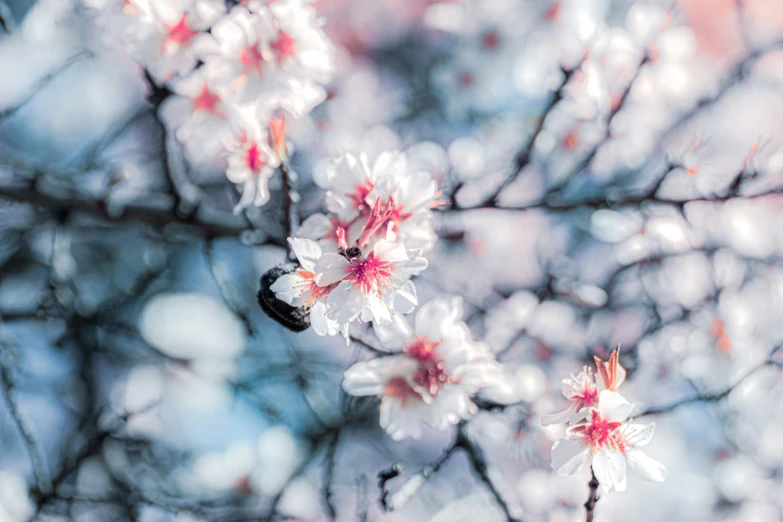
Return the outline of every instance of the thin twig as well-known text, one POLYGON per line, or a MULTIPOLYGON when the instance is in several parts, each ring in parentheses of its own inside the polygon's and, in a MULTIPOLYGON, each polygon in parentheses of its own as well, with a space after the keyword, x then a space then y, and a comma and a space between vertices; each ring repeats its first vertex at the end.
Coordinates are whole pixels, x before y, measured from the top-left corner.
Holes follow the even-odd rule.
POLYGON ((0 121, 8 118, 14 115, 36 96, 39 92, 49 85, 53 80, 72 66, 77 63, 85 59, 91 58, 95 55, 90 51, 84 50, 76 53, 64 61, 58 68, 42 77, 32 89, 28 92, 27 96, 12 106, 0 111, 0 121))
MULTIPOLYGON (((295 237, 299 226, 298 214, 296 204, 296 182, 294 174, 291 172, 287 161, 283 161, 279 169, 281 174, 283 197, 283 225, 285 237, 295 237)), ((289 243, 285 242, 289 259, 295 259, 295 256, 289 243)))
POLYGON ((594 518, 594 512, 599 499, 598 490, 600 485, 591 466, 591 480, 588 482, 589 492, 588 498, 584 505, 586 511, 585 514, 585 522, 593 522, 594 518))
POLYGON ((778 366, 777 362, 772 360, 774 354, 783 348, 783 343, 774 348, 763 362, 757 365, 747 372, 734 383, 720 392, 708 394, 701 394, 691 397, 679 400, 670 404, 662 406, 648 408, 636 416, 637 418, 643 416, 670 412, 688 404, 718 402, 725 398, 747 379, 766 366, 778 366))
POLYGON ((336 456, 341 430, 336 430, 332 437, 326 452, 324 471, 324 484, 322 489, 323 493, 324 503, 327 509, 327 513, 332 520, 337 519, 337 511, 333 500, 334 490, 334 480, 336 460, 336 456))
POLYGON ((501 192, 516 179, 523 169, 529 164, 536 142, 544 128, 545 121, 558 103, 563 99, 565 89, 576 71, 584 64, 584 59, 569 69, 562 68, 563 78, 560 84, 553 94, 543 112, 530 138, 523 149, 516 155, 513 168, 511 172, 496 189, 480 206, 490 206, 496 204, 501 192))
POLYGON ((10 414, 17 426, 24 440, 32 465, 38 489, 43 492, 52 492, 52 483, 42 446, 38 441, 32 427, 21 412, 15 396, 15 382, 11 370, 14 347, 4 338, 6 332, 0 329, 0 335, 4 337, 0 340, 3 352, 0 356, 0 377, 2 381, 3 394, 10 414))

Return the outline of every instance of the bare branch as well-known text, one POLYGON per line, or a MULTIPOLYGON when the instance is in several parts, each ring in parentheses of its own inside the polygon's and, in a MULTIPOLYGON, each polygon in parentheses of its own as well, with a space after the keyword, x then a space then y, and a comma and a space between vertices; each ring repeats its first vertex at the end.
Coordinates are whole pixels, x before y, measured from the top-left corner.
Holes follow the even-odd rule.
POLYGON ((16 424, 19 431, 24 439, 29 454, 37 484, 39 490, 47 493, 52 491, 52 483, 43 449, 37 439, 33 428, 21 412, 15 396, 15 383, 12 373, 12 369, 15 347, 5 338, 6 334, 3 328, 0 332, 0 342, 3 352, 0 356, 0 376, 2 380, 2 386, 3 394, 11 416, 16 424))
POLYGON ((513 182, 525 167, 529 164, 535 144, 542 131, 547 118, 554 108, 563 98, 565 89, 576 71, 580 68, 584 62, 584 57, 579 63, 568 69, 562 67, 563 78, 560 84, 552 96, 538 121, 537 125, 525 147, 516 155, 513 168, 511 172, 498 187, 480 206, 491 206, 497 203, 500 194, 507 186, 513 182))
POLYGON ((695 403, 705 403, 718 402, 725 398, 747 379, 766 366, 774 366, 779 367, 779 363, 772 360, 775 353, 783 347, 783 343, 772 350, 766 360, 761 363, 750 370, 741 377, 733 384, 718 393, 702 394, 680 400, 667 405, 649 408, 634 417, 640 417, 644 416, 671 412, 683 406, 695 403))
MULTIPOLYGON (((11 117, 29 102, 42 90, 46 87, 57 77, 75 64, 85 59, 93 58, 94 54, 90 51, 84 50, 74 54, 64 61, 59 67, 42 77, 32 89, 28 92, 26 97, 12 106, 0 111, 0 121, 11 117)), ((0 16, 4 13, 0 10, 0 16)), ((2 27, 6 28, 5 22, 2 27)))

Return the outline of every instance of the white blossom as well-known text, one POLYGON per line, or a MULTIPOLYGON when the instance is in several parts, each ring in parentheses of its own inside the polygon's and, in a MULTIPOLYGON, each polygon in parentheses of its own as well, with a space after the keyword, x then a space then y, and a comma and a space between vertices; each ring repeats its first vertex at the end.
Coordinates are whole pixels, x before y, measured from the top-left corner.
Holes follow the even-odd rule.
POLYGON ((470 398, 481 389, 491 385, 500 368, 486 345, 472 340, 467 326, 462 320, 462 303, 460 298, 432 300, 416 312, 413 329, 400 315, 395 316, 394 321, 384 326, 375 322, 375 329, 385 347, 394 350, 394 354, 355 364, 344 375, 343 387, 348 394, 360 396, 375 395, 381 397, 380 424, 395 440, 421 436, 422 422, 437 429, 444 429, 474 414, 477 408, 470 398))
POLYGON ((648 444, 653 436, 654 424, 643 425, 626 422, 634 406, 617 393, 609 390, 605 390, 600 393, 597 407, 591 408, 589 417, 582 422, 567 429, 567 438, 556 442, 552 449, 552 468, 560 475, 570 475, 579 471, 586 465, 590 465, 604 492, 626 490, 626 469, 628 465, 645 479, 662 483, 666 473, 663 465, 643 453, 639 448, 648 444))

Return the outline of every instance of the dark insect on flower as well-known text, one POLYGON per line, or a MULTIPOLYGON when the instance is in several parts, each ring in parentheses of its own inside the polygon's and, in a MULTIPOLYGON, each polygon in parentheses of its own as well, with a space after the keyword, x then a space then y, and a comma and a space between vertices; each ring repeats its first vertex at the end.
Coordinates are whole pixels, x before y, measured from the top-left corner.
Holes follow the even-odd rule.
POLYGON ((270 288, 281 276, 295 272, 300 267, 295 263, 288 263, 274 267, 263 274, 260 280, 260 288, 257 295, 259 306, 269 317, 290 330, 296 332, 301 332, 310 327, 310 320, 308 311, 303 307, 294 307, 277 298, 274 293, 270 288))

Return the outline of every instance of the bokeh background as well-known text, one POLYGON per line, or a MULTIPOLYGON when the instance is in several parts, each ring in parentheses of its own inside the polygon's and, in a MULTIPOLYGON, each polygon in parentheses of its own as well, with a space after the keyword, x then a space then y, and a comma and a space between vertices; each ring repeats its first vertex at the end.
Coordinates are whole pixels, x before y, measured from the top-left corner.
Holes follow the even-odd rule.
MULTIPOLYGON (((659 424, 648 453, 669 468, 665 484, 647 484, 630 476, 628 491, 600 499, 597 521, 778 521, 783 519, 783 349, 783 228, 783 5, 777 0, 682 0, 655 2, 595 0, 497 0, 440 2, 416 0, 320 0, 315 3, 338 50, 337 72, 327 100, 306 118, 289 122, 301 219, 323 208, 323 194, 311 177, 332 155, 402 148, 436 174, 452 203, 436 212, 439 240, 417 285, 422 303, 441 295, 461 295, 474 338, 487 341, 515 376, 510 407, 480 397, 476 418, 447 431, 426 430, 422 440, 394 442, 379 428, 375 401, 350 399, 339 390, 343 370, 373 355, 362 343, 287 331, 264 315, 255 302, 259 276, 285 259, 279 178, 273 178, 271 203, 236 216, 231 211, 239 196, 220 165, 202 150, 168 150, 158 111, 160 101, 122 48, 112 44, 90 4, 76 0, 0 0, 0 443, 0 521, 223 521, 583 521, 589 473, 560 478, 549 470, 550 447, 563 428, 540 428, 539 415, 562 409, 559 380, 619 345, 629 377, 623 389, 642 420, 659 424), (419 472, 424 479, 410 494, 394 495, 419 472)), ((372 346, 372 332, 356 332, 372 346)))

